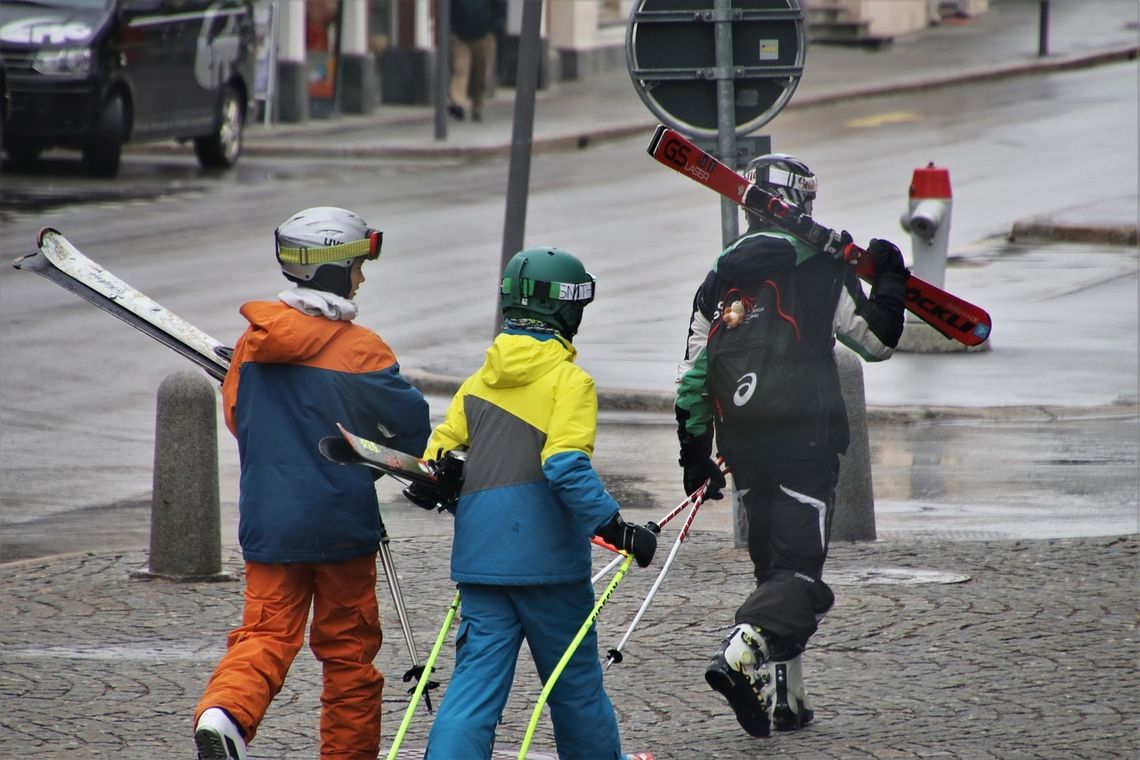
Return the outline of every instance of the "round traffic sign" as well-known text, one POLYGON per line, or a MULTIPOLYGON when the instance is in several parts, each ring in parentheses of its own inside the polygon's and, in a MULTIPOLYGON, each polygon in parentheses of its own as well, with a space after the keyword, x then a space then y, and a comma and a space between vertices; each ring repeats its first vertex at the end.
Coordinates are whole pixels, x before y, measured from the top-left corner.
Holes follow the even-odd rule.
POLYGON ((717 0, 638 0, 631 12, 626 41, 627 65, 636 90, 649 109, 664 122, 678 130, 696 136, 718 135, 718 80, 733 79, 733 105, 735 133, 742 136, 758 129, 772 119, 788 103, 802 75, 806 46, 802 11, 797 0, 732 0, 731 7, 717 8, 717 0), (717 51, 716 28, 719 23, 731 25, 731 50, 717 51))

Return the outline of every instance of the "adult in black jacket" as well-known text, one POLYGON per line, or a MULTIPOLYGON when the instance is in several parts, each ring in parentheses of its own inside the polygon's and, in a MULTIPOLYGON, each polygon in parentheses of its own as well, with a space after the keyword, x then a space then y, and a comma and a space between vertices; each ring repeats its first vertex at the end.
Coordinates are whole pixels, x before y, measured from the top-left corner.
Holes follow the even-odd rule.
MULTIPOLYGON (((685 358, 680 367, 676 405, 685 491, 690 494, 710 479, 709 496, 718 499, 725 481, 711 457, 714 436, 743 503, 748 523, 747 539, 757 585, 735 614, 735 625, 706 670, 707 683, 727 698, 743 728, 753 736, 800 728, 814 717, 803 686, 801 656, 819 620, 834 605, 834 594, 821 578, 830 532, 840 455, 847 450, 849 434, 834 352, 836 338, 869 362, 888 359, 902 334, 907 272, 900 251, 888 241, 872 240, 869 248, 876 270, 869 298, 851 265, 813 250, 791 236, 765 226, 763 219, 748 213, 749 229, 721 254, 695 295, 685 358)), ((745 172, 750 180, 809 214, 817 188, 816 177, 801 160, 784 154, 769 154, 752 159, 745 172)))

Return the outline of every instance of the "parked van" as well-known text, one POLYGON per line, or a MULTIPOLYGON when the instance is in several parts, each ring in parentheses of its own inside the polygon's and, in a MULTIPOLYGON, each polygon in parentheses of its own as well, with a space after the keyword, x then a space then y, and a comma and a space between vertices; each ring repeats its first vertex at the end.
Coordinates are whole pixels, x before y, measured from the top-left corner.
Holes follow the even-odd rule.
POLYGON ((3 149, 14 164, 34 161, 44 149, 57 146, 81 150, 85 166, 93 175, 114 176, 118 171, 123 143, 172 139, 193 141, 198 160, 202 167, 229 168, 240 158, 245 118, 254 87, 254 14, 249 0, 4 0, 0 5, 0 55, 5 69, 8 109, 2 131, 3 149))

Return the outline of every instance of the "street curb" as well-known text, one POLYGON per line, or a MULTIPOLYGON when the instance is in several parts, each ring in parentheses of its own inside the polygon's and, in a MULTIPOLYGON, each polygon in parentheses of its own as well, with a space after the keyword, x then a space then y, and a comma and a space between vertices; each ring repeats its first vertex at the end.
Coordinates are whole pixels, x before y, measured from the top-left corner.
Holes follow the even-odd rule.
POLYGON ((1138 246, 1138 227, 1125 225, 1079 225, 1057 224, 1047 218, 1036 218, 1018 222, 1013 225, 1009 238, 1009 242, 1043 241, 1107 244, 1129 246, 1138 246))
MULTIPOLYGON (((1034 405, 983 407, 921 406, 901 406, 895 407, 867 406, 867 421, 890 424, 910 424, 948 420, 1056 421, 1095 418, 1127 418, 1140 416, 1140 403, 1128 401, 1111 404, 1082 406, 1034 405)), ((671 420, 674 411, 674 396, 671 392, 598 388, 597 393, 599 411, 627 411, 667 414, 671 420)), ((424 394, 451 397, 458 389, 463 379, 444 375, 402 368, 402 375, 424 394)))
POLYGON ((1037 74, 1080 69, 1128 60, 1136 60, 1140 52, 1140 45, 1131 45, 1125 47, 1084 55, 1077 55, 1056 60, 1033 61, 1005 65, 979 71, 959 73, 907 83, 890 84, 817 96, 789 103, 788 108, 804 108, 831 104, 849 99, 898 94, 1037 74))

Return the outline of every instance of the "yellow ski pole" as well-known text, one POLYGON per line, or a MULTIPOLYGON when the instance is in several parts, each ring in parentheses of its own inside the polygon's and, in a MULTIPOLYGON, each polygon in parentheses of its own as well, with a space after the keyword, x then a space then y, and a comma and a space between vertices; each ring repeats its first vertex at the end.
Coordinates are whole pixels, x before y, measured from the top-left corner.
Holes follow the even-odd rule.
POLYGON ((387 760, 395 760, 400 746, 405 736, 419 701, 426 688, 435 663, 449 632, 460 603, 460 594, 458 590, 450 606, 434 646, 424 666, 424 676, 419 679, 414 693, 392 745, 387 756, 387 760))
MULTIPOLYGON (((524 760, 529 748, 544 706, 558 678, 596 620, 602 608, 607 602, 618 584, 628 570, 634 558, 631 553, 627 553, 625 559, 619 567, 610 583, 599 598, 590 614, 582 625, 545 683, 533 712, 517 760, 524 760)), ((390 754, 388 760, 395 760, 390 754)))

